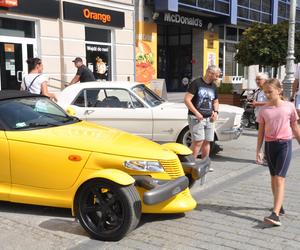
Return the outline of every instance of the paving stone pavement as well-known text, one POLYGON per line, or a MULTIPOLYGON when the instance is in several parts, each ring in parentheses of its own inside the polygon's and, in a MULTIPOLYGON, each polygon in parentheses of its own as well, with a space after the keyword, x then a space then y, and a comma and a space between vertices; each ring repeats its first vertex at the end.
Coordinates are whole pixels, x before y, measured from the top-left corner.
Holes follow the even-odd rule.
POLYGON ((198 203, 197 209, 187 213, 176 215, 143 215, 140 226, 119 242, 103 242, 92 240, 88 237, 79 224, 72 219, 68 210, 0 203, 0 249, 152 249, 300 249, 300 201, 299 196, 300 168, 300 146, 295 142, 292 162, 287 179, 286 195, 284 205, 287 213, 282 219, 282 227, 269 227, 262 221, 264 216, 269 215, 272 202, 269 173, 266 167, 254 163, 256 139, 256 131, 246 130, 238 140, 229 142, 220 143, 224 150, 211 160, 215 172, 208 174, 205 185, 201 186, 197 182, 192 189, 192 193, 198 203))

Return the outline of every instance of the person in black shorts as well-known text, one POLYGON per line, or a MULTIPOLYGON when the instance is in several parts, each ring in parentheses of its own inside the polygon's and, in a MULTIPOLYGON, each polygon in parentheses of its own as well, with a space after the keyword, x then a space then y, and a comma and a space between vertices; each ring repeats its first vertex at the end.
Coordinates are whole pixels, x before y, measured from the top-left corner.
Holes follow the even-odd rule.
POLYGON ((78 57, 77 57, 71 62, 74 62, 75 67, 78 69, 76 74, 70 83, 71 84, 73 84, 79 82, 85 82, 94 81, 96 80, 92 71, 83 64, 82 58, 78 57))
POLYGON ((290 102, 284 101, 282 97, 283 87, 278 79, 270 79, 265 82, 263 88, 264 94, 268 100, 267 104, 261 107, 257 117, 257 121, 259 125, 256 155, 257 162, 262 160, 261 148, 263 140, 265 140, 265 152, 271 178, 271 186, 273 197, 273 206, 271 215, 264 218, 264 221, 273 225, 280 226, 281 224, 279 216, 285 214, 283 207, 283 203, 285 186, 285 180, 286 176, 292 156, 292 140, 294 136, 300 145, 300 129, 298 126, 297 121, 299 118, 294 105, 290 102))

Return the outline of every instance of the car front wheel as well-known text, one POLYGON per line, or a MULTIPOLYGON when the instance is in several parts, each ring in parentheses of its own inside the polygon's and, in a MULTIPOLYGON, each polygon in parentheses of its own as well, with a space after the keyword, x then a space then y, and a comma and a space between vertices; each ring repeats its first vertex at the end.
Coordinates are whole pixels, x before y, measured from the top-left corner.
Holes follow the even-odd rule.
POLYGON ((139 195, 134 185, 126 186, 121 186, 108 180, 102 179, 95 179, 88 182, 81 187, 77 193, 75 202, 76 210, 76 214, 83 228, 95 239, 106 241, 116 241, 122 238, 136 227, 140 219, 141 213, 141 203, 139 195))

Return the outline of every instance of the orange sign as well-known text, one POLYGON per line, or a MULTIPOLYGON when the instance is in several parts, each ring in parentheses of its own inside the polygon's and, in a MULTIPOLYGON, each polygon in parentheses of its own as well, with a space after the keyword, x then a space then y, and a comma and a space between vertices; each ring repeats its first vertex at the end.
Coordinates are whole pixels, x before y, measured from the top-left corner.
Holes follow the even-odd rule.
POLYGON ((90 10, 86 8, 84 9, 83 10, 83 14, 85 18, 94 20, 99 21, 103 22, 101 23, 106 23, 111 21, 111 16, 108 14, 101 13, 95 12, 90 11, 90 10))
POLYGON ((14 7, 18 6, 18 0, 0 0, 0 7, 14 7))

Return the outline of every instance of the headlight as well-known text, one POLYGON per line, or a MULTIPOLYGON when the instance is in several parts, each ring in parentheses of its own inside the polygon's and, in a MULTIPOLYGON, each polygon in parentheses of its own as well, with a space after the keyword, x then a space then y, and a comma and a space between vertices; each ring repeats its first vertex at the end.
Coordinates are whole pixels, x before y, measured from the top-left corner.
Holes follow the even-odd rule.
POLYGON ((125 161, 124 164, 125 167, 130 169, 139 171, 156 172, 164 172, 164 169, 160 163, 156 161, 137 161, 131 160, 133 161, 125 161))

